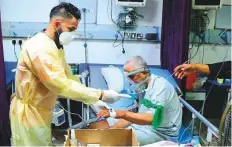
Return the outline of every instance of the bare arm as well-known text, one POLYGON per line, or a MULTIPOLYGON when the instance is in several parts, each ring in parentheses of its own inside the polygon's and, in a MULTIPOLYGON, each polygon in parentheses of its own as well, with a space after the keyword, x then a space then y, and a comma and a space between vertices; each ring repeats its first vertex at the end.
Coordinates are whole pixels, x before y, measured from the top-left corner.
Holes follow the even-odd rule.
POLYGON ((208 75, 210 72, 209 66, 204 64, 183 64, 178 66, 174 69, 175 75, 176 77, 180 79, 181 79, 187 76, 197 72, 199 73, 203 73, 208 75))
POLYGON ((154 116, 152 114, 146 113, 135 113, 127 111, 122 112, 122 111, 117 112, 116 110, 116 112, 117 116, 115 117, 118 117, 118 115, 120 119, 121 118, 133 123, 141 125, 150 125, 152 124, 152 120, 154 116))
POLYGON ((120 128, 124 128, 130 125, 132 123, 128 121, 123 119, 120 119, 119 122, 109 128, 113 129, 120 128))
MULTIPOLYGON (((147 113, 136 113, 127 111, 123 111, 118 110, 114 111, 116 112, 116 118, 119 119, 123 119, 132 123, 140 125, 151 125, 152 123, 153 117, 155 117, 151 114, 147 113)), ((103 110, 99 112, 98 117, 102 117, 106 118, 110 117, 109 111, 107 110, 103 110)))
POLYGON ((193 66, 195 66, 196 71, 199 73, 203 73, 208 75, 210 72, 209 66, 204 64, 193 64, 193 66))

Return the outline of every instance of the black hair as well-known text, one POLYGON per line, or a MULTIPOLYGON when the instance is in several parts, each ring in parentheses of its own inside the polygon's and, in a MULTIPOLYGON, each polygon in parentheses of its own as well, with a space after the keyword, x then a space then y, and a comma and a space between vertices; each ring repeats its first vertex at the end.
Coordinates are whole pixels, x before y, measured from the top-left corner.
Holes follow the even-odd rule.
POLYGON ((58 5, 52 8, 51 12, 50 13, 50 21, 53 17, 57 16, 60 16, 64 18, 72 19, 74 16, 77 20, 81 20, 81 13, 79 9, 70 3, 63 2, 58 5))

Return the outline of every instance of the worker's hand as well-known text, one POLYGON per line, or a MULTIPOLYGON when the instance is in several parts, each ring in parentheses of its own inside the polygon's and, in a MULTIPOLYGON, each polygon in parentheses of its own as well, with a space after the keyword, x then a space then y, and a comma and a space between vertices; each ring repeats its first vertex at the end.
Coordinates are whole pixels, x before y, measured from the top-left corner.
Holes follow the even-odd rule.
POLYGON ((121 99, 121 97, 116 91, 112 90, 104 90, 103 93, 104 93, 103 96, 102 101, 110 103, 113 103, 121 99))
POLYGON ((104 102, 100 100, 98 101, 94 104, 93 103, 94 109, 98 112, 99 112, 104 109, 110 109, 110 107, 104 102))
POLYGON ((196 71, 196 66, 193 64, 184 64, 177 66, 174 70, 175 76, 179 79, 183 79, 183 78, 196 72, 197 70, 196 71))

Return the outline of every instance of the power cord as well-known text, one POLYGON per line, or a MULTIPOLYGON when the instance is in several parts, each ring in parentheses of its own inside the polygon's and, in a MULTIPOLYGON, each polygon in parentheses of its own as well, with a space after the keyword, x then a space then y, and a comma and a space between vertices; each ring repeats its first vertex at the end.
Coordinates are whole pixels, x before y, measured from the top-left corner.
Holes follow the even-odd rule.
MULTIPOLYGON (((205 103, 207 99, 208 98, 213 86, 213 85, 212 83, 209 89, 208 94, 207 94, 205 99, 202 105, 202 107, 199 112, 199 114, 200 112, 202 116, 204 113, 204 109, 205 103)), ((225 62, 226 56, 227 58, 227 52, 223 60, 223 62, 217 74, 218 75, 216 75, 214 80, 216 80, 217 77, 221 71, 223 66, 225 62)), ((190 56, 189 60, 193 59, 197 54, 199 50, 199 48, 201 45, 199 42, 197 50, 194 56, 192 57, 190 56)), ((203 122, 200 122, 199 131, 199 137, 201 133, 200 134, 202 123, 203 122)), ((204 50, 204 45, 203 48, 204 50)), ((227 51, 228 53, 228 50, 227 51)))
POLYGON ((78 116, 82 121, 85 121, 79 114, 70 112, 68 111, 59 103, 60 107, 67 113, 78 116))
MULTIPOLYGON (((213 83, 212 83, 206 96, 205 100, 203 102, 202 107, 199 112, 199 114, 200 112, 203 117, 204 114, 204 109, 205 103, 207 99, 208 98, 211 91, 214 85, 213 83)), ((217 77, 221 71, 225 62, 225 57, 224 60, 217 74, 216 75, 214 81, 215 79, 216 81, 217 77)), ((199 137, 201 133, 202 122, 200 122, 199 131, 199 137)))
MULTIPOLYGON (((224 57, 221 56, 217 53, 216 49, 214 51, 215 54, 217 55, 218 57, 224 60, 224 58, 227 58, 228 55, 228 52, 231 47, 231 46, 228 46, 228 48, 226 49, 226 46, 225 49, 226 49, 226 52, 224 57)), ((216 45, 215 45, 216 46, 216 45)), ((216 47, 215 47, 216 48, 216 47)))
POLYGON ((20 50, 22 50, 22 40, 19 40, 18 43, 20 47, 20 50))
POLYGON ((199 49, 202 44, 200 43, 198 43, 197 50, 193 56, 191 58, 191 53, 190 56, 189 60, 193 59, 199 52, 199 49))
MULTIPOLYGON (((180 142, 184 134, 188 129, 192 124, 193 126, 193 121, 194 123, 193 118, 187 128, 185 128, 185 129, 181 135, 180 138, 178 138, 178 144, 181 144, 179 142, 180 142)), ((193 131, 193 130, 192 129, 192 131, 193 131)))
POLYGON ((191 54, 190 50, 194 48, 193 47, 195 42, 194 43, 195 39, 196 35, 197 36, 195 33, 192 39, 192 45, 190 49, 189 48, 189 53, 190 55, 188 60, 191 60, 192 59, 198 54, 200 46, 202 45, 202 42, 199 41, 197 44, 198 44, 197 49, 193 56, 191 54))
MULTIPOLYGON (((208 94, 207 94, 205 99, 202 105, 202 107, 199 112, 202 116, 204 113, 204 109, 205 103, 207 99, 208 98, 213 86, 213 85, 212 83, 209 89, 208 94)), ((190 60, 196 56, 199 50, 199 47, 203 44, 203 54, 202 61, 203 63, 203 58, 205 53, 204 52, 204 45, 203 43, 198 43, 198 47, 196 53, 195 52, 194 56, 191 57, 191 53, 190 56, 189 60, 190 60)), ((226 59, 229 48, 228 48, 226 52, 225 56, 223 60, 223 62, 217 74, 218 75, 216 75, 214 80, 216 80, 217 77, 221 71, 225 62, 225 58, 226 59)), ((198 35, 194 34, 192 41, 192 47, 189 49, 192 49, 195 42, 194 43, 195 37, 198 35)), ((200 121, 199 132, 199 137, 201 133, 201 131, 202 121, 201 123, 200 121)), ((216 43, 212 45, 212 47, 216 46, 218 43, 216 43)), ((226 28, 225 31, 222 33, 221 34, 219 37, 227 30, 226 28)), ((210 36, 208 39, 209 42, 210 38, 210 36)), ((217 54, 216 51, 215 53, 217 54)))
POLYGON ((17 60, 18 62, 18 57, 17 56, 15 47, 16 43, 16 40, 12 40, 12 43, 14 47, 14 53, 17 60))
MULTIPOLYGON (((211 84, 211 87, 209 89, 208 94, 207 94, 205 99, 202 105, 202 107, 200 111, 198 112, 201 113, 202 116, 204 112, 205 101, 206 103, 207 98, 208 98, 213 86, 213 84, 211 84)), ((214 80, 216 80, 217 77, 221 71, 225 62, 226 56, 227 58, 227 52, 224 58, 223 62, 217 74, 216 75, 214 80)), ((201 133, 200 134, 202 122, 200 122, 199 133, 199 137, 201 133)), ((189 58, 185 63, 188 61, 190 61, 195 55, 194 56, 189 58)), ((176 73, 174 72, 171 76, 176 73)), ((179 88, 178 90, 182 93, 179 88)), ((186 130, 188 128, 187 126, 186 130)), ((198 48, 199 50, 199 45, 198 48)), ((196 54, 198 51, 195 53, 196 54)), ((227 51, 228 53, 228 50, 227 51)))
POLYGON ((204 49, 204 45, 203 43, 202 55, 202 65, 204 62, 204 56, 205 50, 204 49))
POLYGON ((125 33, 123 33, 124 35, 121 35, 123 34, 119 31, 121 30, 119 30, 117 31, 119 35, 120 35, 122 39, 120 44, 117 46, 121 45, 122 49, 122 53, 125 54, 124 41, 125 41, 125 33))
POLYGON ((210 22, 209 18, 207 14, 207 13, 198 12, 194 14, 196 15, 192 17, 191 20, 191 31, 198 35, 199 36, 207 30, 209 26, 210 22))
MULTIPOLYGON (((202 105, 202 107, 200 111, 198 111, 203 113, 201 113, 203 116, 204 110, 204 106, 207 99, 210 93, 213 86, 213 85, 212 83, 209 89, 208 94, 207 94, 205 99, 202 105)), ((214 80, 216 80, 217 77, 221 71, 224 65, 226 57, 227 57, 227 54, 230 48, 228 48, 225 55, 223 59, 223 62, 217 74, 216 75, 214 80)), ((200 133, 202 123, 200 123, 199 131, 199 135, 200 133)), ((227 30, 226 28, 224 31, 220 36, 227 30)), ((217 45, 217 43, 212 45, 214 46, 213 47, 217 45)))
MULTIPOLYGON (((207 94, 205 99, 202 105, 202 107, 199 112, 202 116, 204 113, 204 109, 205 103, 207 99, 208 98, 213 86, 213 85, 212 83, 209 89, 208 94, 207 94)), ((225 62, 226 56, 227 58, 227 53, 229 49, 230 48, 228 48, 224 58, 223 61, 223 62, 217 74, 218 75, 216 75, 214 80, 216 80, 217 77, 221 71, 225 62)), ((202 43, 198 43, 198 47, 196 53, 195 52, 194 56, 191 57, 191 53, 190 56, 189 60, 190 60, 196 56, 199 50, 199 47, 203 44, 203 58, 204 56, 204 44, 201 42, 202 43)), ((199 137, 201 133, 202 122, 200 122, 199 131, 199 137)), ((194 48, 193 47, 194 42, 196 35, 196 33, 193 37, 192 46, 190 49, 194 48)), ((217 43, 216 43, 212 45, 214 46, 213 47, 217 45, 217 43)), ((202 61, 203 63, 203 59, 202 57, 202 61)), ((225 31, 227 30, 226 28, 225 31)), ((222 34, 225 32, 221 33, 222 34)))
POLYGON ((120 27, 117 26, 119 25, 118 22, 116 22, 113 18, 113 7, 112 2, 113 4, 112 0, 108 0, 107 10, 107 14, 109 18, 119 29, 117 32, 117 35, 115 35, 115 40, 112 46, 115 48, 116 47, 120 46, 121 44, 122 48, 122 53, 125 54, 124 41, 124 35, 122 35, 120 31, 121 31, 120 27), (119 44, 115 46, 116 41, 117 42, 119 35, 118 37, 118 33, 120 35, 122 39, 120 44, 119 44), (109 13, 108 9, 109 11, 109 5, 111 5, 111 10, 109 15, 109 13))
POLYGON ((115 39, 113 45, 112 45, 114 48, 120 46, 122 44, 120 43, 117 45, 115 45, 119 37, 118 34, 120 33, 116 32, 118 33, 115 35, 115 39))

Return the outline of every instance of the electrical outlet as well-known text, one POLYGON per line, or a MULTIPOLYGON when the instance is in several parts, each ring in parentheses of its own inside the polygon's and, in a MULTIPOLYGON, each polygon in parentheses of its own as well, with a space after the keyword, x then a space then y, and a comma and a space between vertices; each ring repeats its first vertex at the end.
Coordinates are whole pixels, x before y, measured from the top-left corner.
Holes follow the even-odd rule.
POLYGON ((137 36, 137 40, 142 40, 143 38, 143 34, 142 33, 138 33, 137 36))
POLYGON ((136 33, 131 33, 130 39, 136 39, 136 33))
POLYGON ((130 39, 130 33, 125 32, 124 35, 124 39, 130 39))

